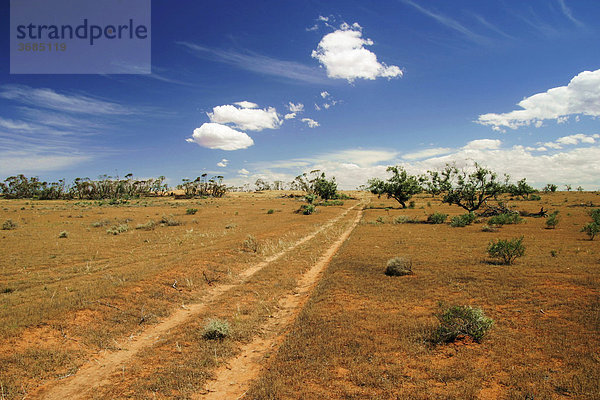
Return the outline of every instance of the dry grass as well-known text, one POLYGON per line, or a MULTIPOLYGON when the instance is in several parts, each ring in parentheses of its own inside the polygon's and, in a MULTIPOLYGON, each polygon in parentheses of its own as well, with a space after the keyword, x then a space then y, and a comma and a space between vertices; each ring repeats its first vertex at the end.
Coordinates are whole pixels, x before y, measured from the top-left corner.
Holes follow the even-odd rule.
MULTIPOLYGON (((600 398, 600 300, 598 289, 600 282, 600 262, 597 249, 579 230, 587 218, 587 208, 568 206, 598 200, 595 194, 556 193, 542 196, 542 202, 512 202, 518 207, 535 213, 543 203, 546 208, 559 209, 563 220, 555 230, 545 229, 545 219, 527 218, 524 224, 503 226, 498 232, 481 232, 481 225, 476 224, 458 230, 446 225, 408 224, 361 224, 335 258, 315 292, 266 371, 246 395, 245 399, 515 399, 600 398), (451 344, 434 346, 428 341, 437 323, 435 316, 439 303, 478 306, 494 321, 494 326, 479 344, 465 339, 451 344), (498 266, 486 262, 486 250, 490 239, 525 236, 528 252, 512 267, 498 266), (397 253, 412 258, 414 275, 398 279, 383 277, 380 266, 397 253)), ((363 218, 369 222, 380 217, 392 220, 401 215, 422 220, 430 211, 419 207, 430 201, 434 210, 454 215, 462 213, 459 209, 442 205, 430 198, 419 197, 414 210, 369 209, 363 218)))

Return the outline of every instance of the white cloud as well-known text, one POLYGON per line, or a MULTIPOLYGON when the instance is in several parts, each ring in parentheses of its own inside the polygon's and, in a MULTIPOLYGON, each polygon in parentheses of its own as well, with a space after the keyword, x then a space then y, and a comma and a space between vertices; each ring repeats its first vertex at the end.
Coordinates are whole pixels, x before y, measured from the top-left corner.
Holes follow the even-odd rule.
POLYGON ((230 123, 240 129, 247 130, 260 131, 264 129, 277 129, 281 124, 281 122, 275 108, 271 107, 266 109, 250 108, 240 108, 233 105, 224 105, 214 107, 212 113, 206 113, 212 122, 220 124, 226 124, 230 123))
POLYGON ((585 144, 594 144, 599 137, 600 139, 600 135, 596 134, 591 135, 579 134, 570 135, 558 138, 556 141, 553 142, 537 143, 542 145, 546 148, 557 149, 562 149, 566 145, 576 145, 580 143, 585 144))
POLYGON ((354 149, 347 149, 318 156, 317 159, 320 160, 334 161, 344 163, 349 163, 357 165, 361 167, 365 167, 388 161, 394 159, 398 154, 398 152, 386 150, 376 150, 354 149))
POLYGON ((222 159, 221 161, 217 163, 217 166, 220 167, 227 167, 229 160, 225 159, 222 159))
POLYGON ((291 102, 290 101, 287 107, 292 113, 299 113, 304 111, 304 105, 301 103, 295 104, 291 102))
POLYGON ((477 139, 479 140, 474 140, 467 143, 463 148, 463 150, 477 150, 492 149, 496 149, 500 147, 502 143, 500 140, 490 139, 477 139))
POLYGON ((556 120, 562 122, 570 115, 584 115, 596 117, 600 116, 600 70, 582 72, 573 78, 567 86, 553 88, 526 98, 517 104, 523 109, 501 114, 491 113, 480 115, 477 122, 483 125, 488 125, 499 131, 503 127, 514 129, 532 124, 537 127, 541 127, 544 120, 556 120))
POLYGON ((327 91, 324 91, 320 93, 321 97, 324 99, 330 95, 327 91))
POLYGON ((320 111, 321 109, 321 107, 317 104, 316 103, 314 104, 315 110, 320 111))
POLYGON ((242 101, 240 102, 236 102, 233 104, 237 105, 242 108, 258 108, 258 105, 255 103, 247 101, 242 101))
POLYGON ((309 126, 307 127, 314 128, 320 126, 320 124, 316 121, 312 119, 308 118, 303 118, 301 121, 306 123, 309 126))
POLYGON ((294 119, 296 117, 296 113, 287 113, 289 114, 285 114, 284 118, 285 120, 294 119))
POLYGON ((211 149, 219 149, 229 151, 243 149, 251 146, 255 143, 246 133, 235 130, 225 125, 214 123, 205 123, 200 127, 195 129, 191 138, 186 139, 186 141, 211 149))
POLYGON ((379 77, 385 77, 390 78, 402 76, 402 72, 399 67, 394 65, 388 66, 383 63, 379 63, 375 54, 363 47, 373 45, 373 40, 362 38, 361 26, 356 23, 350 26, 344 22, 338 30, 328 34, 323 37, 318 45, 317 49, 312 52, 311 56, 316 59, 325 67, 328 77, 332 78, 343 79, 352 82, 356 79, 364 79, 373 80, 379 77))
POLYGON ((426 149, 402 155, 402 158, 408 160, 414 160, 431 157, 451 152, 451 148, 429 148, 431 149, 426 149))
POLYGON ((240 175, 248 175, 250 172, 247 170, 243 168, 237 171, 240 175))

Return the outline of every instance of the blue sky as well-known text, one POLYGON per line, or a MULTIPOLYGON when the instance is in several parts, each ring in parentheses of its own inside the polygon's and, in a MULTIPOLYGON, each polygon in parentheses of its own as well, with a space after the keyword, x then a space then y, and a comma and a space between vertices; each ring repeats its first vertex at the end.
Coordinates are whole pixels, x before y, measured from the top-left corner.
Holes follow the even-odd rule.
POLYGON ((1 24, 5 28, 0 45, 5 56, 0 66, 0 179, 20 172, 47 180, 133 173, 136 177, 167 176, 171 185, 202 174, 223 175, 227 184, 253 183, 257 178, 289 181, 302 172, 320 168, 336 178, 342 188, 352 189, 374 176, 385 176, 386 165, 400 164, 416 174, 451 162, 466 166, 474 160, 540 186, 550 182, 596 189, 600 187, 600 62, 598 55, 600 4, 596 1, 551 0, 537 1, 396 1, 260 1, 201 1, 152 1, 152 75, 10 75, 9 70, 9 4, 2 1, 1 24))

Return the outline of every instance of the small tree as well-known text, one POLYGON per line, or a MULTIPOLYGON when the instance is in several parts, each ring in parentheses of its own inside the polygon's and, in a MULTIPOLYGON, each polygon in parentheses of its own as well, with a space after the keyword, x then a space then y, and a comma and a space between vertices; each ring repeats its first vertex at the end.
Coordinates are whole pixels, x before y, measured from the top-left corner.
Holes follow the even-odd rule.
POLYGON ((337 184, 334 178, 327 180, 323 172, 319 177, 315 179, 313 183, 314 193, 326 201, 335 198, 337 193, 337 184))
POLYGON ((546 192, 556 192, 556 191, 558 188, 558 186, 554 184, 548 184, 544 187, 543 191, 546 192))
POLYGON ((554 229, 558 223, 559 221, 559 216, 558 218, 559 210, 555 211, 551 214, 548 217, 546 221, 546 225, 548 229, 554 229))
POLYGON ((418 178, 407 173, 405 169, 399 166, 391 166, 387 168, 387 172, 392 172, 393 175, 386 182, 378 178, 373 178, 368 181, 368 190, 379 197, 385 195, 389 198, 393 198, 401 204, 402 208, 406 208, 406 202, 415 194, 421 193, 423 189, 418 178))
POLYGON ((528 195, 535 193, 535 189, 526 183, 526 179, 524 178, 520 180, 516 184, 508 184, 505 190, 513 196, 519 196, 526 200, 530 196, 528 195))
POLYGON ((470 212, 472 212, 480 208, 482 204, 491 198, 495 197, 502 192, 503 186, 498 180, 496 173, 475 163, 475 171, 469 174, 464 171, 459 171, 455 166, 446 165, 446 175, 449 183, 456 179, 456 184, 452 185, 443 199, 443 203, 454 204, 459 206, 470 212))
POLYGON ((508 240, 500 239, 496 242, 493 241, 489 243, 488 248, 488 253, 491 257, 495 258, 499 258, 503 260, 504 264, 509 265, 513 263, 515 259, 524 255, 525 251, 525 247, 522 242, 523 242, 523 236, 519 238, 515 238, 508 240))

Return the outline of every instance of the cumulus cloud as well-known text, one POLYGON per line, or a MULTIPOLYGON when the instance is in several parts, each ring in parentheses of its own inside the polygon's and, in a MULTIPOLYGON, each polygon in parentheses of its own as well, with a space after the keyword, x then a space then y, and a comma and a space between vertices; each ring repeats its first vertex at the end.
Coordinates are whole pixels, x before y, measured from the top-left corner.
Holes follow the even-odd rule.
POLYGON ((241 169, 237 171, 240 175, 248 175, 250 172, 244 168, 241 169))
POLYGON ((287 113, 289 114, 285 114, 284 118, 285 120, 294 119, 296 117, 296 113, 287 113))
POLYGON ((321 92, 320 94, 323 99, 327 98, 330 94, 326 91, 321 92))
POLYGON ((600 135, 596 134, 591 135, 579 134, 570 135, 558 138, 556 141, 553 142, 537 143, 543 146, 537 148, 536 150, 541 151, 546 151, 547 148, 556 149, 562 149, 566 145, 576 145, 580 143, 585 144, 593 144, 597 141, 595 140, 600 138, 600 135))
POLYGON ((500 140, 494 139, 477 139, 479 140, 474 140, 467 143, 463 148, 463 150, 479 150, 492 149, 496 149, 500 147, 502 143, 500 140))
POLYGON ((242 101, 240 102, 236 102, 233 104, 237 105, 242 108, 258 108, 258 104, 252 102, 246 101, 242 101))
POLYGON ((293 102, 289 102, 288 106, 287 107, 291 113, 299 113, 304 111, 304 106, 302 103, 294 104, 293 102))
POLYGON ((221 124, 232 124, 239 129, 256 131, 260 131, 264 129, 277 129, 282 123, 274 107, 269 107, 265 109, 253 108, 245 108, 233 105, 223 105, 214 107, 212 113, 207 114, 211 122, 221 124))
POLYGON ((356 22, 351 26, 344 22, 339 29, 324 36, 319 43, 317 49, 312 52, 311 56, 316 59, 325 67, 328 77, 336 79, 345 79, 349 82, 353 82, 356 79, 362 79, 373 80, 379 77, 385 77, 390 78, 402 76, 403 73, 399 67, 394 65, 388 66, 384 63, 378 62, 377 57, 374 53, 364 47, 373 45, 373 41, 362 37, 362 28, 356 22))
POLYGON ((205 123, 200 127, 195 129, 191 138, 186 139, 186 141, 211 149, 218 149, 230 151, 248 148, 254 144, 253 140, 245 133, 236 130, 224 125, 216 123, 205 123))
POLYGON ((540 128, 545 120, 555 120, 562 123, 571 115, 584 115, 596 117, 600 116, 600 70, 582 72, 573 78, 567 86, 556 87, 526 98, 517 104, 523 109, 500 114, 490 113, 480 115, 477 121, 480 124, 490 126, 496 130, 500 130, 504 127, 515 129, 524 126, 533 125, 540 128))
POLYGON ((316 121, 312 119, 308 118, 303 118, 301 121, 306 123, 308 127, 313 128, 320 126, 320 124, 316 121))
POLYGON ((227 167, 229 160, 225 159, 222 159, 221 161, 217 163, 217 166, 220 167, 227 167))

